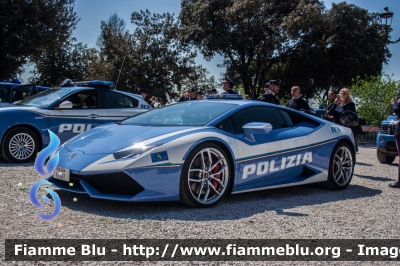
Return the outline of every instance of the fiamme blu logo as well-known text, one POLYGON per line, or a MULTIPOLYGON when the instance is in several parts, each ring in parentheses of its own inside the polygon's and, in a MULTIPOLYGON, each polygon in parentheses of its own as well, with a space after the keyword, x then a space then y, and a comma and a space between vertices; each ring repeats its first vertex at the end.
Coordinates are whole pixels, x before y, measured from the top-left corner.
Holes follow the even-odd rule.
MULTIPOLYGON (((57 150, 60 144, 60 140, 52 131, 48 130, 50 138, 50 142, 48 146, 41 151, 38 155, 35 161, 34 165, 36 172, 45 177, 51 174, 57 166, 59 161, 59 154, 57 150), (47 170, 47 174, 45 168, 45 166, 47 170), (45 161, 49 158, 47 162, 45 161)), ((57 216, 61 209, 61 201, 57 193, 52 190, 47 188, 42 189, 50 194, 54 202, 54 209, 52 213, 48 214, 44 214, 37 211, 35 212, 41 219, 46 220, 50 220, 57 216)), ((29 192, 29 196, 32 204, 41 209, 45 208, 44 207, 37 197, 37 193, 41 185, 51 185, 51 183, 46 180, 40 180, 32 186, 29 192)), ((43 201, 47 204, 51 204, 49 199, 46 195, 42 195, 43 201)))

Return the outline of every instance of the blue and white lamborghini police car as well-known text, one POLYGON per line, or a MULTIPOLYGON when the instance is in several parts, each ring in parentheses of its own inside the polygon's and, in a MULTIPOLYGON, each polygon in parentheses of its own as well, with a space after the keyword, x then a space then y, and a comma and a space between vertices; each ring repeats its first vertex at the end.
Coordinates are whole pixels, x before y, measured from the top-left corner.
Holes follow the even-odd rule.
POLYGON ((119 121, 145 111, 147 111, 152 108, 140 97, 142 96, 120 91, 112 90, 113 83, 108 81, 89 81, 85 82, 79 82, 69 87, 63 87, 47 90, 15 103, 9 107, 4 107, 0 108, 0 129, 1 151, 2 157, 8 161, 16 163, 20 163, 27 162, 34 158, 39 151, 49 143, 49 136, 48 129, 56 133, 62 143, 80 133, 105 123, 119 121))
MULTIPOLYGON (((288 108, 256 101, 222 100, 187 101, 152 110, 120 122, 100 126, 85 132, 66 142, 59 149, 59 164, 49 181, 56 187, 73 192, 86 194, 96 198, 135 202, 152 201, 180 201, 188 205, 198 207, 210 206, 217 203, 228 193, 238 193, 273 188, 320 182, 331 189, 343 189, 348 186, 352 178, 355 163, 355 145, 354 138, 350 129, 288 108)), ((238 97, 227 95, 223 97, 238 97)))

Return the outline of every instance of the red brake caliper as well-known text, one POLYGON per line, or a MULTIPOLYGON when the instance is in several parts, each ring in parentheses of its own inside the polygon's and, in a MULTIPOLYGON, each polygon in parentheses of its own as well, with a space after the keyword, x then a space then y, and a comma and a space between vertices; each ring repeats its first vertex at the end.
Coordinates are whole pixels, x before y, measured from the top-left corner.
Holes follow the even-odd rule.
MULTIPOLYGON (((219 171, 220 170, 220 166, 219 164, 215 166, 213 170, 212 168, 212 173, 215 173, 219 171)), ((213 185, 215 189, 217 189, 218 183, 216 180, 212 179, 211 182, 213 185)), ((213 177, 220 180, 221 178, 221 174, 217 174, 213 177)), ((214 192, 213 190, 210 191, 214 192)))

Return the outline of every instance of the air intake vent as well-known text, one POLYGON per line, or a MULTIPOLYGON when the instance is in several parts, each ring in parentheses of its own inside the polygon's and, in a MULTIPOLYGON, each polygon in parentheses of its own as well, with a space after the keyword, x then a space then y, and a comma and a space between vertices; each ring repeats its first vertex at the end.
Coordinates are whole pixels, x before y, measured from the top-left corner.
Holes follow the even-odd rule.
POLYGON ((304 177, 309 177, 315 175, 316 173, 315 171, 311 169, 306 166, 304 166, 303 169, 301 176, 304 177))

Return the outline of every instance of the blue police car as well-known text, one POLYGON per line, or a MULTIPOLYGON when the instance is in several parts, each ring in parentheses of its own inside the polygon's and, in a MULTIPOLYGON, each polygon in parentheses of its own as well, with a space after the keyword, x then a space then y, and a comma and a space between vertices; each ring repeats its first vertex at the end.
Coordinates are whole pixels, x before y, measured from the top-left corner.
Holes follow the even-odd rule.
POLYGON ((114 90, 114 84, 109 81, 87 81, 85 82, 76 82, 60 88, 47 90, 17 102, 10 106, 0 108, 0 126, 1 154, 5 160, 16 163, 23 163, 32 160, 40 150, 48 145, 49 141, 48 129, 57 134, 62 143, 78 134, 102 124, 119 121, 150 109, 150 105, 142 99, 140 95, 114 90))
POLYGON ((386 118, 387 119, 382 121, 378 132, 376 141, 377 149, 377 158, 380 163, 391 164, 394 160, 397 155, 398 155, 397 150, 394 134, 394 132, 396 125, 397 116, 391 115, 386 118))
POLYGON ((38 86, 34 84, 22 85, 23 84, 4 82, 0 82, 0 106, 8 106, 14 102, 19 101, 43 91, 51 89, 50 87, 38 86))

